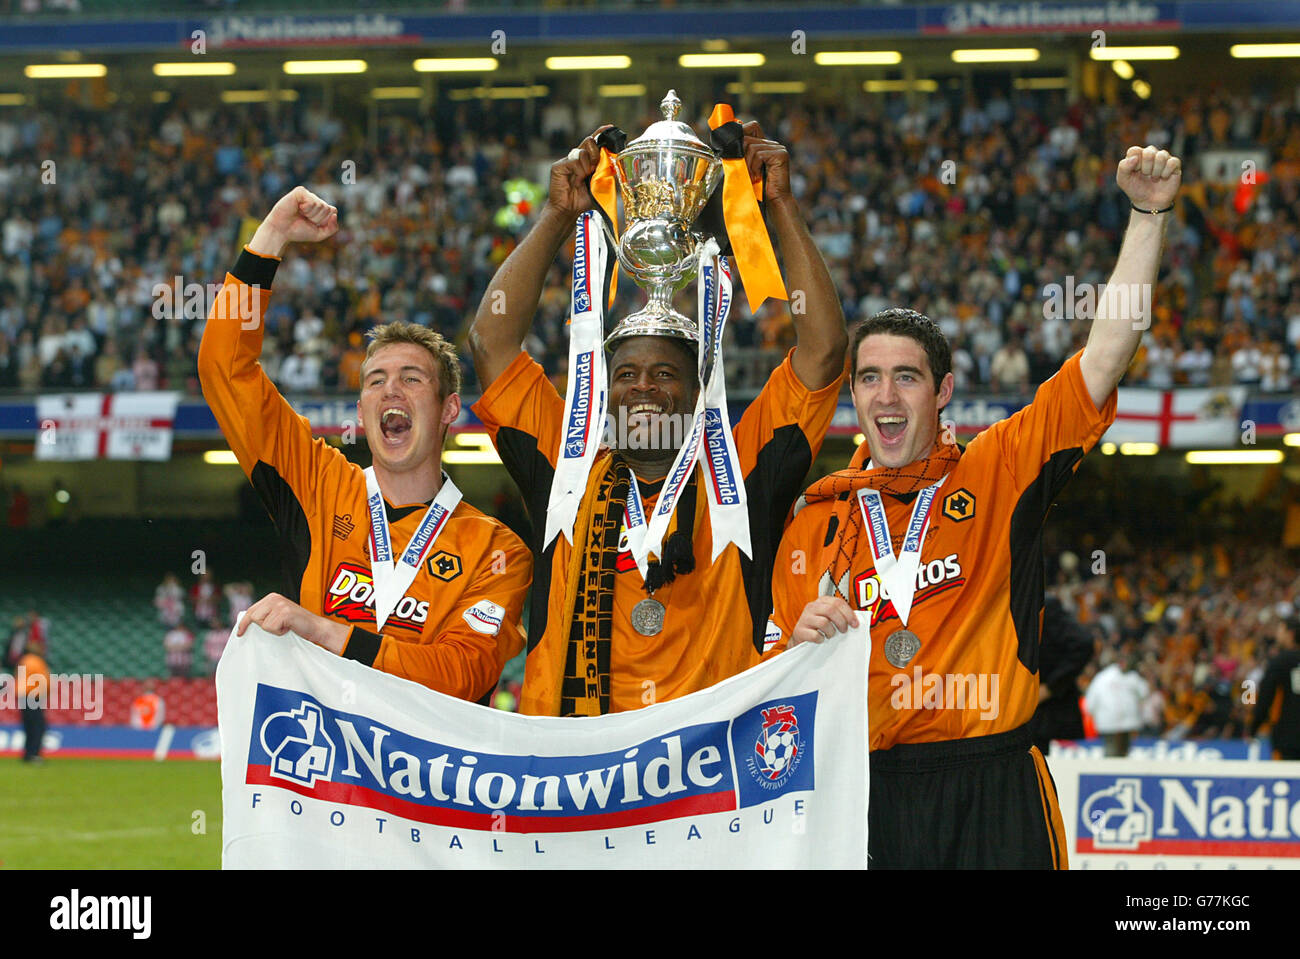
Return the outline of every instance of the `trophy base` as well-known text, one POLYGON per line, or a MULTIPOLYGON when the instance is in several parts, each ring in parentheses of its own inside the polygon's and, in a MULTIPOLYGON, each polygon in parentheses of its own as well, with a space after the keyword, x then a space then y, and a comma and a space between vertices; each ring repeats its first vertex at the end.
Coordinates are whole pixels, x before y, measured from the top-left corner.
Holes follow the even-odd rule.
POLYGON ((623 340, 638 336, 666 336, 697 344, 701 341, 698 325, 688 317, 673 309, 653 309, 657 304, 651 303, 645 308, 622 319, 607 337, 604 344, 606 350, 611 351, 623 340))

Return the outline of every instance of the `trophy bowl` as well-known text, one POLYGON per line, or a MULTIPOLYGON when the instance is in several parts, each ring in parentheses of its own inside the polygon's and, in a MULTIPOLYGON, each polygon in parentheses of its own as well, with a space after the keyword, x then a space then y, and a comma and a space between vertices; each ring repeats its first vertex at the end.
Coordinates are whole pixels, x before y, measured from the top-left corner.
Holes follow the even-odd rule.
POLYGON ((688 284, 696 272, 698 249, 704 238, 692 228, 722 177, 722 162, 688 125, 677 119, 682 103, 671 89, 660 106, 664 119, 651 124, 641 136, 629 142, 618 155, 614 168, 628 225, 615 246, 620 265, 648 295, 648 305, 620 321, 605 343, 609 346, 619 339, 635 335, 668 335, 698 342, 698 324, 671 307, 672 292, 688 284))

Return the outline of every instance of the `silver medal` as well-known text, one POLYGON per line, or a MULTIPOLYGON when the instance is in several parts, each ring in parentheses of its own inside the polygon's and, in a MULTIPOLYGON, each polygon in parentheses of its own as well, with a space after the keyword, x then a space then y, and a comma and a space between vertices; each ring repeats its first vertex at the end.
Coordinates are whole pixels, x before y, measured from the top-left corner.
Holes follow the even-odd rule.
POLYGON ((892 666, 900 669, 905 668, 919 650, 921 643, 916 634, 906 629, 899 629, 890 635, 886 640, 884 646, 885 657, 892 666))
POLYGON ((646 598, 637 603, 634 607, 631 614, 631 622, 635 630, 643 636, 653 636, 658 634, 663 626, 665 615, 665 606, 660 602, 652 598, 646 598))

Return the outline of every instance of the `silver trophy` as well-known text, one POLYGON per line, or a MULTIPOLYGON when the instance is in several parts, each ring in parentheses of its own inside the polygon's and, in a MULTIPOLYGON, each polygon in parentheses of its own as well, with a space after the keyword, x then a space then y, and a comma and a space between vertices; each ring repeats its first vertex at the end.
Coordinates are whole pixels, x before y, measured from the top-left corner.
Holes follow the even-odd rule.
POLYGON ((628 225, 616 244, 617 257, 625 272, 649 295, 645 307, 619 321, 605 341, 607 349, 626 337, 646 335, 672 336, 698 343, 700 336, 698 323, 672 308, 672 294, 692 281, 698 266, 698 249, 706 238, 693 227, 722 177, 723 164, 712 149, 688 125, 677 119, 682 103, 671 89, 660 105, 664 119, 651 124, 642 135, 627 143, 613 166, 623 201, 624 217, 628 225))

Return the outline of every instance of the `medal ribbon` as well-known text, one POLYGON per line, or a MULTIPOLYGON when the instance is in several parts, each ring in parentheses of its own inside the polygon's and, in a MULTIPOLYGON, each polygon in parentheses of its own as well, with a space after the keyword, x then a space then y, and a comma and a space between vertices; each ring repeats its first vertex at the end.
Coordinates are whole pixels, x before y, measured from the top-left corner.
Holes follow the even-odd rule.
POLYGON ((629 465, 629 487, 626 505, 625 520, 629 549, 644 581, 648 570, 648 560, 644 545, 647 529, 644 507, 636 476, 629 465))
POLYGON ((400 559, 396 563, 383 499, 373 467, 364 469, 367 487, 368 509, 371 529, 370 548, 377 628, 381 631, 388 617, 409 588, 425 558, 461 500, 463 495, 444 471, 442 475, 442 486, 423 516, 400 559))
POLYGON ((916 588, 916 577, 919 569, 921 546, 931 510, 938 491, 946 480, 947 476, 919 492, 913 507, 900 553, 895 557, 892 545, 884 505, 879 491, 869 488, 860 489, 858 496, 876 572, 881 582, 883 595, 892 602, 903 626, 907 625, 916 588))
POLYGON ((658 559, 662 560, 662 545, 674 510, 685 486, 692 474, 698 461, 703 439, 707 396, 703 375, 714 353, 714 345, 709 334, 717 328, 713 318, 715 308, 714 283, 708 281, 704 273, 718 255, 718 245, 714 239, 708 237, 700 247, 699 300, 701 331, 697 368, 701 376, 701 388, 698 393, 691 429, 666 478, 639 552, 632 553, 640 569, 645 558, 652 554, 658 559))
POLYGON ((732 279, 727 261, 715 253, 700 268, 702 341, 712 347, 702 351, 701 382, 706 383, 704 419, 705 448, 704 463, 707 476, 708 502, 713 545, 711 561, 715 561, 727 545, 734 542, 743 553, 753 559, 746 493, 728 413, 722 352, 723 333, 732 301, 732 279))
POLYGON ((577 220, 572 284, 568 382, 566 392, 564 429, 560 437, 555 473, 549 497, 542 549, 546 549, 560 531, 572 544, 574 523, 600 443, 608 400, 605 354, 603 347, 603 288, 607 257, 606 242, 594 211, 586 211, 577 220))

